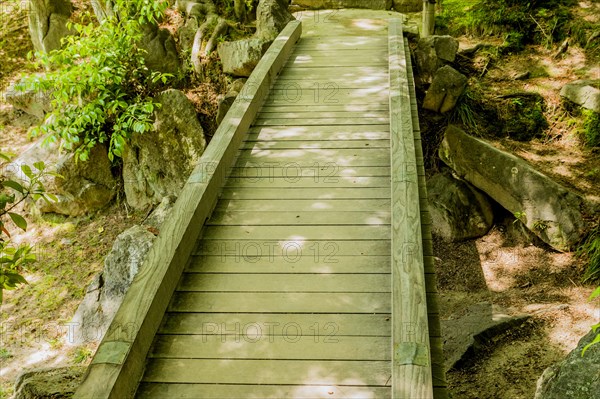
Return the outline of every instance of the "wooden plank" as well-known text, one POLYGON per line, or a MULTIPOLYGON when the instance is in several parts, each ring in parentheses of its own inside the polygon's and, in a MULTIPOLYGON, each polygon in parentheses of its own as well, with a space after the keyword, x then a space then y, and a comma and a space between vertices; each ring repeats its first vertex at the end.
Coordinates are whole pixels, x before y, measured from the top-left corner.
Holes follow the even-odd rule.
POLYGON ((375 102, 385 102, 389 95, 389 89, 382 87, 363 89, 339 88, 334 87, 323 90, 307 89, 271 89, 266 104, 269 105, 333 105, 337 104, 344 105, 348 105, 361 104, 375 102))
POLYGON ((280 384, 289 385, 305 383, 309 381, 313 384, 368 386, 385 386, 390 376, 390 364, 386 361, 366 361, 362 362, 346 361, 323 361, 316 365, 314 361, 290 360, 255 360, 171 359, 152 359, 148 364, 144 382, 164 382, 238 384, 280 384))
POLYGON ((255 127, 251 128, 246 140, 303 140, 307 141, 322 140, 382 140, 389 139, 389 125, 374 125, 372 126, 316 126, 305 127, 301 126, 295 127, 255 127))
POLYGON ((169 311, 174 312, 254 313, 380 313, 389 314, 391 310, 391 299, 389 293, 255 293, 251 295, 247 293, 224 293, 212 292, 208 293, 196 292, 176 292, 171 302, 169 311))
MULTIPOLYGON (((258 149, 262 150, 271 149, 316 149, 320 148, 324 149, 341 148, 351 149, 356 148, 389 148, 389 140, 385 139, 378 140, 357 140, 335 141, 316 141, 310 142, 298 140, 267 141, 263 140, 259 141, 245 141, 240 148, 244 149, 258 149)), ((389 176, 389 167, 387 172, 389 176)))
POLYGON ((295 328, 307 335, 318 333, 322 335, 334 337, 384 337, 389 339, 391 335, 390 314, 278 314, 268 313, 264 314, 256 313, 247 314, 243 313, 167 313, 160 330, 160 334, 176 334, 180 335, 189 334, 214 335, 218 336, 236 334, 246 331, 252 328, 258 328, 275 336, 283 336, 291 332, 290 328, 295 328))
POLYGON ((343 199, 389 199, 390 195, 390 191, 389 187, 375 188, 365 188, 361 189, 355 188, 330 188, 326 190, 306 188, 256 188, 251 190, 236 188, 225 188, 222 193, 221 198, 231 200, 257 199, 260 200, 275 200, 288 199, 292 200, 311 199, 320 200, 343 199))
POLYGON ((300 79, 293 75, 300 73, 292 71, 286 72, 286 75, 282 78, 280 77, 274 87, 278 89, 288 88, 290 84, 294 85, 301 89, 316 89, 325 90, 332 87, 361 89, 368 88, 372 86, 378 86, 388 88, 388 77, 386 72, 382 71, 371 76, 356 76, 350 80, 348 76, 342 77, 328 73, 330 76, 318 79, 300 79))
POLYGON ((246 397, 251 392, 254 398, 271 399, 291 398, 298 399, 330 399, 367 398, 387 399, 391 397, 390 387, 377 387, 367 386, 363 387, 322 385, 245 385, 237 384, 233 385, 223 384, 174 384, 152 383, 142 383, 138 391, 139 398, 156 399, 226 399, 246 397))
MULTIPOLYGON (((382 256, 391 254, 390 240, 336 240, 331 238, 324 240, 310 240, 302 237, 279 240, 264 240, 258 241, 222 239, 215 240, 203 239, 199 244, 196 251, 196 255, 223 256, 231 256, 240 261, 247 259, 257 262, 262 261, 270 261, 279 257, 284 261, 290 262, 296 259, 296 254, 292 252, 295 248, 300 250, 299 256, 304 256, 315 259, 315 263, 323 262, 336 263, 337 258, 341 260, 343 256, 382 256), (261 247, 264 252, 255 252, 261 247)), ((298 262, 303 259, 299 257, 298 262)))
MULTIPOLYGON (((290 187, 313 188, 319 188, 323 189, 335 187, 373 188, 378 187, 389 187, 389 177, 371 176, 364 177, 354 176, 341 177, 333 173, 331 175, 308 177, 295 176, 290 172, 288 176, 277 178, 268 176, 246 177, 231 177, 227 182, 226 187, 251 188, 283 188, 290 187)), ((298 174, 302 173, 299 165, 298 170, 298 174)))
POLYGON ((318 163, 330 165, 333 164, 340 166, 386 166, 390 165, 390 157, 389 150, 382 148, 367 149, 361 148, 359 149, 309 149, 287 150, 277 150, 273 149, 267 150, 254 149, 248 150, 240 150, 238 159, 237 166, 242 166, 249 161, 255 164, 258 162, 269 162, 274 166, 281 166, 292 163, 302 167, 312 166, 318 163))
POLYGON ((279 211, 304 212, 315 211, 319 212, 324 211, 357 211, 365 209, 389 210, 390 206, 390 198, 386 199, 338 200, 309 200, 305 199, 295 200, 280 200, 264 202, 249 200, 223 200, 219 201, 215 209, 217 211, 279 211))
POLYGON ((390 100, 392 155, 392 312, 393 317, 392 332, 393 341, 392 346, 393 355, 392 368, 392 398, 433 398, 433 390, 424 275, 417 172, 407 173, 415 168, 416 160, 406 65, 401 23, 399 19, 391 19, 389 27, 390 100), (411 334, 406 334, 406 326, 411 326, 411 334))
POLYGON ((181 292, 358 292, 390 292, 390 274, 271 274, 263 273, 241 274, 213 273, 189 273, 184 273, 177 289, 181 292))
POLYGON ((291 239, 314 240, 355 240, 366 239, 371 240, 386 239, 390 238, 389 226, 303 226, 299 226, 259 226, 206 226, 203 236, 207 239, 252 240, 256 241, 267 240, 267 241, 291 239))
POLYGON ((289 251, 289 253, 282 248, 278 251, 271 251, 271 245, 240 243, 238 247, 230 243, 226 250, 234 253, 228 255, 224 249, 222 255, 199 255, 193 258, 186 271, 193 272, 220 273, 340 273, 368 274, 373 273, 390 273, 390 262, 389 257, 380 255, 358 256, 340 255, 336 252, 341 251, 335 242, 331 242, 303 250, 304 255, 296 256, 295 252, 289 251))
POLYGON ((297 118, 293 119, 287 118, 272 118, 267 115, 257 119, 254 126, 301 126, 324 125, 373 125, 390 123, 388 117, 347 117, 325 118, 309 118, 309 117, 301 119, 297 118))
POLYGON ((212 210, 226 175, 222 170, 230 168, 244 134, 261 106, 275 77, 285 62, 301 32, 301 23, 292 20, 284 29, 258 64, 250 78, 251 83, 243 96, 238 96, 202 157, 202 162, 208 162, 215 165, 213 174, 206 175, 202 166, 194 170, 182 190, 175 205, 134 280, 95 354, 82 383, 74 394, 74 398, 121 399, 132 397, 143 372, 146 355, 161 321, 170 297, 195 246, 204 222, 212 210))
MULTIPOLYGON (((304 109, 292 111, 271 111, 263 109, 257 119, 261 120, 264 119, 294 119, 301 118, 322 119, 357 118, 356 111, 321 111, 317 108, 311 109, 304 109)), ((377 111, 369 111, 361 112, 360 117, 369 118, 380 118, 389 119, 389 112, 382 110, 377 111)))
POLYGON ((244 326, 232 326, 233 333, 226 335, 158 335, 148 358, 163 359, 258 359, 281 360, 327 360, 378 361, 390 361, 389 343, 390 337, 346 337, 323 335, 316 331, 310 330, 302 331, 297 324, 290 324, 283 326, 272 325, 263 330, 264 326, 255 323, 244 326), (272 335, 268 332, 283 330, 283 335, 272 335))
POLYGON ((355 212, 351 211, 327 211, 319 212, 315 211, 305 212, 293 212, 289 210, 276 212, 269 211, 265 212, 247 211, 242 211, 214 212, 207 225, 259 225, 263 226, 292 225, 390 225, 390 211, 355 212))
POLYGON ((330 180, 334 181, 341 178, 360 177, 390 177, 390 167, 378 166, 373 167, 365 166, 339 166, 335 164, 325 164, 321 165, 317 164, 307 167, 302 167, 293 163, 279 166, 270 165, 265 163, 256 163, 248 162, 243 166, 235 166, 231 171, 230 179, 234 181, 244 178, 255 179, 272 179, 283 178, 289 180, 291 184, 296 181, 299 177, 310 178, 317 182, 320 181, 330 180))
MULTIPOLYGON (((365 104, 353 105, 327 104, 318 104, 310 106, 296 106, 292 104, 290 105, 266 105, 262 107, 261 112, 337 112, 375 112, 380 111, 388 112, 387 104, 379 103, 363 103, 365 104)), ((388 126, 386 131, 389 131, 389 124, 388 126)))
POLYGON ((341 35, 333 37, 322 36, 316 37, 308 37, 304 36, 300 41, 296 47, 298 50, 311 49, 331 49, 356 48, 360 49, 365 48, 373 48, 377 47, 383 49, 387 49, 387 37, 374 35, 370 36, 360 36, 341 35))

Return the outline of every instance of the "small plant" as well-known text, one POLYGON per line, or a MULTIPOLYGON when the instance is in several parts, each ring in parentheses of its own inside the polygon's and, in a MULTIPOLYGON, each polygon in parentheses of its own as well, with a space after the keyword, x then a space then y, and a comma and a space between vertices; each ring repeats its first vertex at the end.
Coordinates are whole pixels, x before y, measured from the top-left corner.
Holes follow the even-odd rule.
POLYGON ((549 228, 547 221, 541 220, 535 220, 533 226, 534 230, 540 231, 540 232, 545 230, 549 228))
MULTIPOLYGON (((582 351, 582 357, 583 357, 586 351, 592 346, 596 344, 600 343, 600 333, 599 333, 595 336, 594 340, 585 346, 582 351)), ((594 292, 590 295, 589 300, 592 301, 599 297, 600 297, 600 287, 597 287, 594 292)), ((592 326, 592 328, 593 332, 596 333, 600 328, 600 323, 598 323, 592 326)))
MULTIPOLYGON (((24 176, 23 183, 0 174, 0 303, 2 303, 3 291, 15 289, 19 285, 27 282, 21 274, 22 270, 29 264, 33 263, 36 259, 35 255, 31 252, 32 248, 28 245, 22 244, 15 247, 11 245, 11 235, 5 224, 8 218, 20 229, 27 230, 27 222, 19 213, 15 212, 17 206, 29 197, 35 200, 42 199, 48 202, 57 200, 55 196, 45 192, 42 182, 47 175, 61 176, 47 170, 44 162, 36 162, 33 166, 36 170, 25 164, 20 167, 24 176)), ((0 153, 0 158, 9 161, 8 155, 0 153)))
POLYGON ((73 362, 77 364, 79 364, 84 363, 87 359, 91 357, 92 353, 92 352, 89 348, 83 347, 78 347, 75 352, 73 356, 73 362))
POLYGON ((576 251, 577 257, 585 258, 588 262, 588 266, 583 279, 584 282, 600 279, 600 225, 591 231, 591 232, 576 251))
POLYGON ((12 357, 14 356, 12 354, 8 349, 4 348, 0 348, 0 360, 6 360, 11 358, 12 357))
POLYGON ((513 224, 514 224, 520 221, 524 223, 525 218, 526 220, 526 216, 525 212, 519 211, 518 211, 513 214, 515 218, 514 222, 513 220, 513 224))

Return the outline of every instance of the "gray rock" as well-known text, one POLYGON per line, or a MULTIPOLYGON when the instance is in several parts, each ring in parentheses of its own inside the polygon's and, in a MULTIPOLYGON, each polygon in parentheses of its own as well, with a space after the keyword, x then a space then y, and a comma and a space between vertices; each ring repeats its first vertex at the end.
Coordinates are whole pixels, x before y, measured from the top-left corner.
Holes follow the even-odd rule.
POLYGON ((15 385, 15 391, 12 399, 54 399, 71 398, 75 391, 82 381, 85 371, 85 367, 77 366, 69 367, 35 369, 22 372, 17 378, 15 385))
POLYGON ((256 24, 257 28, 256 33, 256 37, 268 40, 274 40, 277 36, 289 22, 295 19, 288 10, 288 0, 260 0, 256 10, 256 24))
POLYGON ((520 326, 531 316, 527 315, 510 316, 505 314, 500 310, 495 310, 490 303, 484 302, 469 306, 464 314, 452 315, 449 319, 441 320, 442 335, 444 342, 443 347, 446 371, 456 367, 474 356, 484 347, 509 330, 520 326))
POLYGON ((143 223, 144 226, 148 226, 154 229, 158 230, 164 222, 170 213, 175 203, 177 198, 174 196, 169 196, 162 199, 158 206, 157 206, 143 223))
POLYGON ((455 58, 459 45, 457 40, 450 36, 438 36, 434 35, 429 37, 421 38, 418 42, 415 51, 415 58, 417 70, 416 78, 418 78, 418 83, 422 84, 426 83, 430 83, 436 71, 448 62, 453 62, 455 58))
POLYGON ((578 81, 571 82, 565 85, 561 90, 560 95, 565 98, 583 107, 594 111, 600 114, 600 80, 576 80, 578 81))
POLYGON ((246 79, 236 79, 232 84, 228 91, 223 97, 219 99, 218 110, 217 109, 216 123, 220 124, 238 95, 242 90, 246 79))
POLYGON ((534 168, 522 159, 498 149, 480 139, 470 136, 457 127, 450 125, 446 130, 444 138, 439 149, 439 155, 442 161, 452 168, 460 178, 465 180, 486 193, 497 202, 513 214, 521 214, 520 220, 542 240, 558 250, 565 251, 574 247, 582 238, 585 227, 581 212, 584 202, 581 198, 534 168))
POLYGON ((311 9, 328 9, 351 8, 365 9, 384 10, 389 10, 392 6, 392 0, 292 0, 292 5, 311 9))
POLYGON ((40 199, 36 204, 40 211, 45 213, 52 212, 72 216, 77 216, 101 209, 111 201, 116 194, 117 181, 111 173, 111 165, 107 155, 107 149, 99 143, 91 149, 88 160, 84 162, 77 159, 73 153, 60 153, 58 144, 43 146, 43 137, 17 157, 10 165, 10 171, 16 179, 24 181, 28 178, 20 171, 21 165, 26 164, 32 166, 35 162, 42 161, 46 164, 46 169, 59 174, 63 177, 48 176, 43 182, 46 191, 56 195, 58 201, 48 203, 40 199))
POLYGON ((89 285, 85 296, 69 325, 68 344, 77 345, 101 341, 122 302, 124 296, 143 263, 156 236, 145 227, 139 226, 133 226, 122 233, 117 237, 110 252, 105 259, 103 272, 89 285))
POLYGON ((465 89, 467 84, 467 77, 460 73, 450 66, 446 65, 438 69, 434 74, 433 81, 426 94, 423 104, 423 108, 442 113, 446 113, 454 108, 458 99, 465 89))
POLYGON ((561 362, 547 368, 537 382, 537 387, 534 399, 600 399, 600 344, 594 345, 587 349, 584 356, 581 354, 584 347, 592 341, 597 334, 591 331, 580 340, 577 347, 561 362))
POLYGON ((112 0, 91 0, 91 4, 97 19, 101 22, 110 17, 114 17, 116 15, 114 9, 114 4, 112 0))
POLYGON ((181 69, 181 62, 179 58, 175 41, 170 32, 166 29, 160 29, 154 26, 147 26, 140 43, 140 47, 147 51, 144 55, 146 65, 149 69, 165 73, 169 73, 175 75, 179 73, 181 69))
POLYGON ((163 105, 155 110, 153 131, 133 136, 123 155, 123 172, 124 188, 128 204, 137 209, 144 209, 152 205, 157 204, 166 196, 172 195, 177 196, 194 168, 197 164, 206 146, 206 141, 193 104, 188 99, 182 91, 171 89, 158 95, 155 100, 163 105))
POLYGON ((182 50, 187 50, 191 51, 194 42, 194 38, 199 27, 198 20, 195 18, 188 18, 185 23, 185 24, 180 27, 177 33, 178 33, 180 46, 182 50))
POLYGON ((29 30, 33 45, 36 50, 42 52, 48 52, 61 48, 61 39, 70 33, 66 25, 69 20, 73 10, 72 3, 68 0, 29 0, 29 30))
POLYGON ((398 12, 417 12, 422 11, 423 7, 423 0, 393 0, 393 9, 398 12))
POLYGON ((51 93, 43 91, 35 87, 28 88, 24 90, 17 90, 14 84, 7 88, 5 95, 5 101, 10 104, 16 109, 20 110, 41 120, 43 120, 46 113, 52 111, 51 100, 52 102, 52 97, 51 93))
POLYGON ((256 66, 269 47, 272 41, 258 38, 252 38, 229 42, 224 42, 219 44, 217 50, 222 63, 224 72, 235 76, 248 77, 256 66))
POLYGON ((432 220, 432 229, 434 233, 450 241, 460 241, 472 238, 477 238, 486 234, 492 226, 494 217, 492 206, 486 195, 466 182, 455 179, 449 174, 439 174, 432 176, 427 182, 427 188, 429 203, 429 209, 432 220))

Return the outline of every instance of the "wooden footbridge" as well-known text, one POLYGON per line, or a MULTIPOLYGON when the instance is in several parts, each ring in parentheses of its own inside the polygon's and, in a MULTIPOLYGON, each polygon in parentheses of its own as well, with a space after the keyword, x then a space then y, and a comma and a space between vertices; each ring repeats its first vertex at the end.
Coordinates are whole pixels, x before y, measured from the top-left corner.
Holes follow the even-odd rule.
POLYGON ((274 42, 249 79, 189 179, 95 355, 75 398, 362 398, 446 398, 435 285, 422 156, 410 58, 400 19, 332 19, 311 24, 302 35, 302 22, 292 21, 274 42))

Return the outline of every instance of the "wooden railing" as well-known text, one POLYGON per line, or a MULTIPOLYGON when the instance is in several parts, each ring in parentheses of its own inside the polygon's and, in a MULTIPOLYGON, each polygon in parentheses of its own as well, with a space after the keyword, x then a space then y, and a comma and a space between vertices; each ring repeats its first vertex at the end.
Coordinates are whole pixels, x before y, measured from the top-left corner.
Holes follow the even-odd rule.
POLYGON ((164 224, 146 259, 135 278, 96 353, 89 367, 83 382, 73 397, 81 399, 124 399, 133 397, 143 372, 147 354, 183 270, 200 236, 205 222, 212 212, 244 136, 264 101, 278 73, 284 65, 301 33, 301 24, 297 21, 291 21, 276 39, 259 63, 248 80, 243 91, 233 104, 201 158, 200 162, 187 181, 168 219, 164 224))
POLYGON ((400 19, 391 19, 389 27, 390 116, 391 152, 391 162, 392 252, 392 398, 399 399, 417 398, 422 399, 433 398, 433 389, 424 266, 419 186, 410 94, 409 90, 407 58, 411 54, 405 54, 402 26, 400 19))

